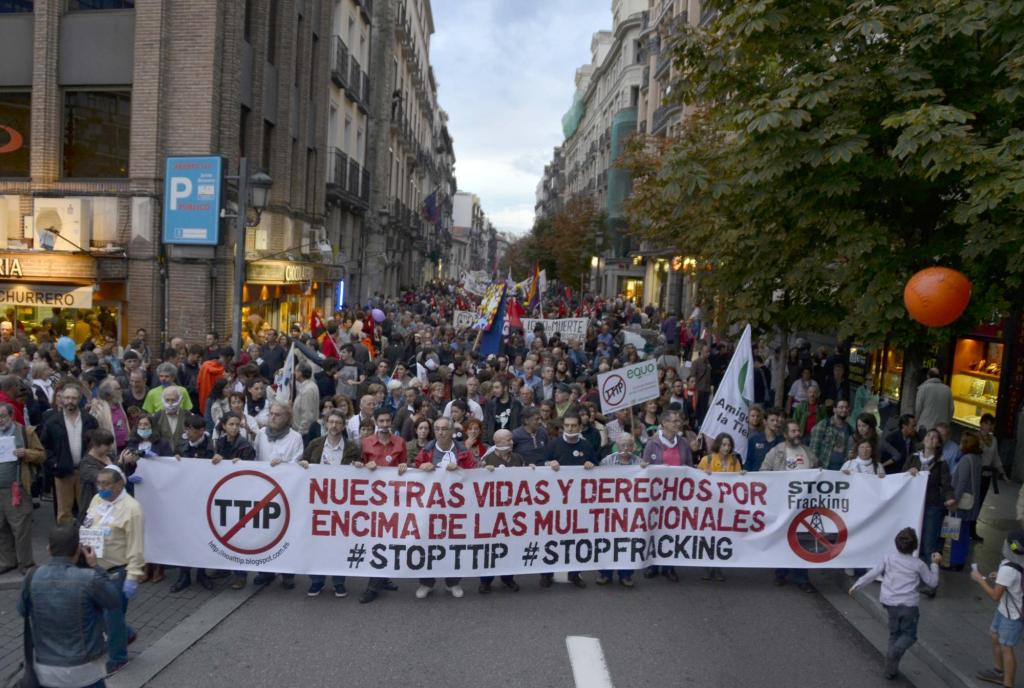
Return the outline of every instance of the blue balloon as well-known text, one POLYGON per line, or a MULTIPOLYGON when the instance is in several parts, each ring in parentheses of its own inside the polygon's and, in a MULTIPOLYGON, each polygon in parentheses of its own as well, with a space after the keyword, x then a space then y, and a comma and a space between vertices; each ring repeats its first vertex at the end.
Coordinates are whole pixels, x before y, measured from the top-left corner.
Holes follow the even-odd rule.
POLYGON ((56 350, 61 357, 70 362, 75 360, 76 345, 73 339, 66 336, 62 336, 57 340, 56 350))

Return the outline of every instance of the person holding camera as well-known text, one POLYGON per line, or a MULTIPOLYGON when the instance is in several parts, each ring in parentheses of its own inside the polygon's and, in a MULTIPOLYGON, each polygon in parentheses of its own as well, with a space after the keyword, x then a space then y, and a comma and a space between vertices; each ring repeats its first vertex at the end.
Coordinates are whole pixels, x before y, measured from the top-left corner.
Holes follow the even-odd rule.
POLYGON ((50 532, 48 549, 52 560, 32 571, 23 581, 17 604, 19 614, 26 619, 26 645, 35 649, 28 652, 33 664, 25 667, 27 679, 33 672, 39 686, 103 686, 107 670, 103 615, 120 608, 122 603, 121 590, 107 572, 99 565, 96 553, 91 547, 79 545, 79 529, 72 525, 59 525, 50 532), (84 559, 86 567, 75 566, 80 557, 84 559))

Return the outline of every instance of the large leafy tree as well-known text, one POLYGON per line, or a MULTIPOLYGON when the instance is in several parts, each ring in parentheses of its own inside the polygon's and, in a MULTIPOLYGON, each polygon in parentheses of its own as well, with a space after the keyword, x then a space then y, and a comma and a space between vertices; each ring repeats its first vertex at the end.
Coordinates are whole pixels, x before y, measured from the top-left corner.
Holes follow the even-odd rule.
POLYGON ((551 216, 537 219, 530 233, 514 242, 510 247, 502 263, 502 270, 511 267, 514 276, 519 280, 531 273, 535 264, 546 270, 549 279, 556 279, 568 285, 577 285, 589 276, 591 257, 602 253, 607 234, 607 216, 589 196, 578 195, 569 199, 561 209, 551 216))
POLYGON ((769 328, 828 330, 870 346, 889 341, 914 353, 951 335, 948 329, 929 330, 909 320, 902 304, 903 287, 913 272, 934 264, 963 270, 974 283, 970 311, 953 328, 998 319, 1022 300, 1024 277, 1024 5, 1017 0, 854 0, 707 0, 719 16, 705 27, 683 29, 674 48, 678 75, 672 93, 690 112, 683 135, 671 141, 634 147, 628 160, 636 177, 630 207, 633 228, 641 237, 710 259, 716 268, 702 282, 722 299, 726 318, 769 328))

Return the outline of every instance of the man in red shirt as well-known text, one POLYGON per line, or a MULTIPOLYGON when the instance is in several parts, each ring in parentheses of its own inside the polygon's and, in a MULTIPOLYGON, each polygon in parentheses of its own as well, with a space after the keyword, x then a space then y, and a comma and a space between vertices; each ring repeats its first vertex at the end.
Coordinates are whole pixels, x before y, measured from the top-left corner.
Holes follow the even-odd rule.
POLYGON ((380 407, 374 413, 374 419, 376 427, 376 432, 362 439, 362 462, 367 468, 386 467, 397 467, 401 464, 407 464, 407 449, 405 441, 401 436, 392 434, 392 413, 388 408, 380 407))
MULTIPOLYGON (((408 468, 406 443, 402 437, 391 433, 391 428, 393 416, 391 411, 385 407, 380 407, 374 411, 373 415, 376 427, 376 432, 362 439, 362 461, 353 464, 356 468, 363 467, 373 470, 379 467, 397 468, 400 476, 408 468)), ((397 586, 388 579, 370 577, 367 587, 360 599, 360 603, 369 603, 375 600, 382 590, 397 590, 397 586)))

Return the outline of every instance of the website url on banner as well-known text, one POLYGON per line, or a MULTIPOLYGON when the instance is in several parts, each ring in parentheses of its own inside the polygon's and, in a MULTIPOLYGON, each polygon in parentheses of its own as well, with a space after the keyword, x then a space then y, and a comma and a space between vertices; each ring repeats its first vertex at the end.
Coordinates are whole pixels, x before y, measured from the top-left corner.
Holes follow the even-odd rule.
POLYGON ((260 566, 268 563, 276 559, 288 549, 290 543, 284 543, 280 549, 264 557, 251 557, 241 556, 222 549, 216 542, 211 540, 207 543, 211 550, 226 559, 235 563, 250 566, 260 566))

